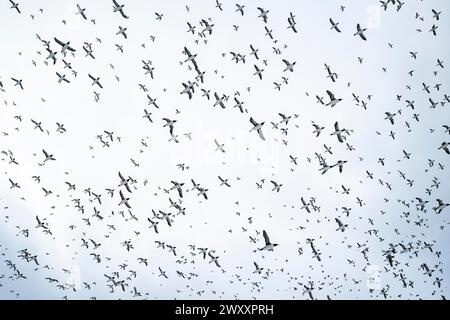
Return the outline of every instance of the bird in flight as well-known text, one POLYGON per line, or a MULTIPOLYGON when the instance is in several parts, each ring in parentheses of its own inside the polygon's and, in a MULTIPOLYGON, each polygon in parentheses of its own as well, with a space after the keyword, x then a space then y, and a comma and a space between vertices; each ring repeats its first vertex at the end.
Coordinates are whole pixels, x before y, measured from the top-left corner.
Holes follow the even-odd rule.
POLYGON ((335 23, 331 18, 329 20, 331 24, 331 29, 333 29, 340 33, 341 31, 338 26, 339 24, 339 22, 335 23))
POLYGON ((264 122, 260 123, 258 123, 251 117, 250 116, 250 121, 253 126, 250 130, 250 132, 254 131, 258 131, 257 132, 259 136, 262 140, 265 140, 265 138, 262 131, 262 127, 264 124, 264 122))
POLYGON ((99 87, 103 89, 103 87, 100 82, 100 78, 99 77, 95 77, 90 74, 88 74, 89 78, 91 78, 93 82, 92 85, 93 87, 93 85, 97 85, 99 87))
POLYGON ((265 250, 266 251, 273 251, 276 246, 278 246, 279 245, 275 243, 271 243, 268 236, 267 232, 264 229, 263 232, 263 237, 265 242, 265 246, 259 249, 261 251, 265 250))
POLYGON ((85 14, 85 10, 86 10, 85 8, 81 8, 79 4, 77 4, 77 9, 78 11, 76 13, 77 16, 78 14, 82 16, 83 18, 83 19, 87 20, 87 18, 85 14))
POLYGON ((19 4, 14 2, 15 1, 9 0, 12 6, 11 5, 11 9, 15 9, 20 15, 21 13, 21 12, 19 8, 19 4))
POLYGON ((113 11, 115 12, 119 12, 123 18, 128 19, 129 17, 125 14, 123 9, 125 5, 120 5, 116 0, 112 0, 114 5, 113 7, 113 11))
POLYGON ((367 29, 368 28, 361 28, 360 24, 358 22, 357 26, 357 30, 355 34, 353 35, 356 36, 360 36, 361 39, 365 41, 367 40, 367 39, 364 33, 367 29))

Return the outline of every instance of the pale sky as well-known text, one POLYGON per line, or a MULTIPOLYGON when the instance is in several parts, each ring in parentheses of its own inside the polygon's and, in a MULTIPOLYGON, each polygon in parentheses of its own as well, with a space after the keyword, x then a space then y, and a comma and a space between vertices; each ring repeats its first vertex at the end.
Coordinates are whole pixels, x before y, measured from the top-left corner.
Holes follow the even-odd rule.
POLYGON ((437 299, 449 293, 448 209, 435 213, 436 198, 450 204, 448 165, 450 156, 437 147, 450 140, 442 125, 450 125, 449 110, 444 95, 450 93, 448 84, 449 38, 448 1, 407 1, 399 11, 391 3, 384 12, 378 1, 254 1, 246 1, 242 17, 233 2, 223 0, 223 12, 216 8, 215 1, 120 1, 130 19, 124 19, 109 0, 79 1, 88 19, 77 16, 77 1, 19 0, 20 15, 7 0, 0 1, 1 79, 4 91, 0 91, 0 144, 2 177, 0 181, 0 299, 126 299, 137 298, 160 299, 309 299, 303 288, 312 281, 314 299, 382 299, 384 290, 389 298, 437 299), (171 181, 184 182, 182 204, 187 215, 176 215, 170 228, 164 220, 158 220, 158 234, 149 228, 152 210, 176 213, 169 200, 179 200, 177 191, 164 192, 172 187, 171 181), (320 153, 330 165, 346 159, 342 174, 336 166, 322 176, 315 153, 320 153), (186 45, 201 71, 205 71, 204 84, 195 79, 196 72, 182 51, 186 45), (131 211, 139 220, 130 220, 126 209, 122 218, 119 189, 130 199, 131 211), (118 172, 136 179, 132 194, 119 186, 118 172), (316 94, 328 102, 327 89, 343 100, 333 108, 317 103, 316 94), (124 280, 128 285, 123 292, 118 284, 111 293, 105 276, 119 271, 116 281, 124 280), (352 132, 342 144, 332 134, 335 122, 352 132), (251 130, 250 116, 263 123, 264 142, 251 130), (75 56, 63 56, 54 36, 76 49, 75 56), (256 250, 264 246, 262 231, 266 230, 272 243, 280 244, 271 252, 256 250), (201 18, 213 23, 212 34, 199 38, 201 18), (221 269, 202 256, 197 248, 208 248, 218 259, 221 269), (383 253, 392 245, 397 245, 394 259, 398 264, 391 268, 383 253), (35 35, 50 42, 51 51, 58 51, 56 65, 52 64, 44 45, 35 35), (177 120, 173 129, 180 143, 169 141, 170 134, 163 118, 177 120), (18 251, 25 248, 38 259, 40 265, 20 259, 18 251), (215 105, 214 91, 229 96, 225 110, 215 105), (192 99, 181 93, 186 82, 198 82, 192 99), (301 196, 308 202, 313 198, 320 211, 302 209, 301 196), (207 201, 192 188, 191 178, 207 190, 207 201), (36 216, 47 221, 51 236, 36 227, 36 216), (157 240, 176 247, 176 255, 155 245, 157 240), (297 34, 287 28, 290 11, 295 15, 297 34), (114 141, 104 148, 97 135, 107 142, 105 131, 113 132, 114 141), (154 78, 144 72, 142 60, 152 62, 154 78), (307 240, 311 238, 323 261, 314 258, 307 240), (336 83, 326 76, 325 62, 338 76, 336 83), (357 22, 365 29, 366 41, 355 35, 357 22), (378 282, 370 293, 369 277, 379 271, 378 282), (230 51, 245 55, 245 62, 234 63, 230 51), (84 43, 91 43, 95 59, 85 56, 84 43), (245 114, 234 108, 234 97, 244 102, 245 114), (82 190, 88 189, 101 195, 102 205, 82 190), (17 272, 6 264, 9 259, 27 279, 16 279, 17 272), (291 117, 288 124, 271 125, 281 120, 278 112, 291 117), (427 201, 424 212, 417 209, 416 196, 427 201), (103 88, 93 86, 88 74, 99 77, 103 88), (267 24, 259 16, 259 7, 269 10, 267 24), (285 71, 284 59, 296 63, 293 72, 285 71), (349 227, 343 232, 337 231, 336 217, 349 227), (57 159, 39 165, 45 159, 42 148, 57 159), (58 83, 56 72, 64 74, 71 83, 58 83), (250 55, 250 43, 258 49, 259 61, 250 55), (341 34, 331 29, 330 18, 339 23, 341 34), (385 112, 396 113, 394 126, 386 118, 385 112), (254 65, 264 69, 262 81, 255 74, 254 65), (325 129, 316 138, 312 122, 325 129), (158 109, 148 103, 147 94, 157 99, 158 109), (422 263, 434 270, 431 277, 424 274, 422 263), (224 145, 225 154, 216 150, 214 139, 224 145), (404 288, 399 274, 415 284, 404 288), (129 251, 120 244, 130 239, 134 248, 129 251), (79 199, 86 213, 77 210, 73 199, 79 199), (127 39, 117 33, 119 26, 127 28, 127 39), (399 244, 412 245, 411 251, 402 253, 399 244), (152 113, 152 123, 143 117, 145 108, 152 113), (289 79, 277 91, 273 82, 282 83, 282 76, 289 79), (282 185, 279 192, 272 191, 272 180, 282 185), (221 186, 218 176, 227 179, 231 187, 221 186), (44 132, 35 129, 31 119, 41 123, 44 132), (254 274, 254 262, 264 269, 261 274, 254 274), (24 80, 22 91, 11 78, 24 80), (65 134, 58 133, 56 123, 64 124, 65 134), (77 76, 64 66, 63 59, 70 63, 77 76), (95 207, 105 219, 92 217, 95 207), (75 184, 77 189, 68 191, 66 181, 75 184), (429 31, 433 24, 438 26, 436 37, 429 31), (210 100, 203 96, 201 89, 210 90, 210 100), (188 22, 195 27, 195 34, 188 33, 188 22), (429 98, 440 104, 431 110, 429 98), (148 259, 148 267, 138 261, 138 257, 148 259), (432 8, 441 13, 438 21, 433 15, 432 8), (422 82, 430 86, 430 94, 423 90, 422 82), (104 189, 115 189, 113 199, 104 189), (272 31, 273 41, 266 34, 265 27, 272 31), (406 100, 413 101, 415 109, 408 108, 406 100), (161 277, 158 266, 165 271, 168 278, 161 277), (142 296, 133 298, 133 286, 142 296), (145 84, 148 91, 143 93, 138 84, 145 84), (341 207, 351 208, 348 218, 341 207), (90 239, 102 245, 95 250, 90 239), (367 262, 361 251, 368 247, 367 262), (90 254, 100 254, 100 264, 90 254), (324 145, 331 148, 333 154, 325 153, 324 145), (82 238, 89 242, 89 248, 83 247, 82 238), (100 94, 98 103, 94 99, 94 91, 100 94), (21 186, 13 189, 9 179, 21 186), (53 191, 46 197, 42 188, 53 191), (342 185, 351 190, 343 195, 342 185), (439 289, 435 278, 443 279, 439 289), (164 15, 157 21, 155 11, 164 15), (41 177, 38 184, 31 176, 41 177), (406 179, 414 180, 410 188, 406 179), (51 284, 46 278, 59 280, 51 284), (115 46, 123 46, 123 54, 115 46), (29 230, 26 238, 21 230, 29 230), (10 163, 10 156, 19 164, 10 163))

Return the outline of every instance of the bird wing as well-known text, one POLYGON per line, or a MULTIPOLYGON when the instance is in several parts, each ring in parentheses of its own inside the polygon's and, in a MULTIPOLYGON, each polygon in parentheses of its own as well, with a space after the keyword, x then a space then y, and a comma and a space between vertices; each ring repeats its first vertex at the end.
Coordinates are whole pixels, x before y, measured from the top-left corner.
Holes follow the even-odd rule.
POLYGON ((335 96, 334 95, 331 91, 327 90, 326 92, 330 98, 330 100, 335 100, 335 96))
POLYGON ((259 135, 262 140, 265 140, 265 138, 261 129, 258 129, 257 131, 259 135))
POLYGON ((119 11, 121 14, 123 18, 128 19, 129 17, 124 13, 123 9, 119 9, 121 10, 119 11))
POLYGON ((264 229, 263 231, 263 235, 266 245, 269 245, 270 243, 270 241, 266 231, 264 229))
POLYGON ((61 41, 55 37, 54 38, 55 42, 62 46, 66 45, 61 41))

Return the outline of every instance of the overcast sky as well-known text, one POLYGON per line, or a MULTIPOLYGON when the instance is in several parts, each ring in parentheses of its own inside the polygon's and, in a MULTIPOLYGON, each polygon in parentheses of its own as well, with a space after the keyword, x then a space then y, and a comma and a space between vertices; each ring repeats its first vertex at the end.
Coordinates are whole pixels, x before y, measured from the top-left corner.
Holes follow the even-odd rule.
POLYGON ((248 299, 308 299, 303 287, 312 281, 314 299, 384 298, 381 289, 390 298, 437 298, 448 295, 449 235, 447 231, 449 207, 436 214, 437 198, 449 203, 449 155, 437 148, 450 138, 442 125, 449 125, 448 95, 449 30, 448 1, 406 1, 399 11, 391 3, 384 12, 378 1, 262 1, 245 2, 243 17, 236 9, 235 2, 223 1, 222 12, 213 1, 121 1, 129 19, 124 19, 109 0, 79 1, 87 17, 86 21, 77 13, 77 1, 19 1, 20 15, 7 0, 0 1, 1 48, 0 77, 4 91, 0 91, 0 140, 2 176, 0 180, 0 299, 89 299, 133 298, 133 286, 147 299, 231 298, 248 299), (172 227, 160 219, 158 234, 149 228, 152 210, 174 213, 172 227), (321 154, 329 165, 346 159, 342 174, 335 166, 322 176, 316 153, 321 154), (172 187, 171 181, 183 182, 182 216, 168 201, 181 198, 172 187), (106 277, 116 271, 128 285, 124 291, 117 285, 111 294, 106 277), (203 83, 196 79, 196 72, 183 51, 185 45, 193 55, 200 70, 205 72, 203 83), (328 103, 327 89, 342 100, 334 108, 317 103, 316 94, 328 103), (120 186, 118 172, 137 180, 130 193, 120 186), (262 231, 266 230, 272 242, 280 244, 271 252, 256 250, 264 246, 262 231), (350 132, 343 144, 332 134, 335 122, 350 132), (54 37, 69 43, 77 51, 64 57, 54 37), (218 258, 221 268, 203 257, 197 248, 208 248, 218 258), (199 37, 201 18, 214 25, 211 34, 199 37), (250 117, 263 124, 265 142, 251 128, 250 117), (51 51, 58 51, 55 66, 37 35, 50 43, 51 51), (22 259, 18 251, 25 248, 38 259, 39 265, 22 259), (192 99, 180 92, 187 81, 196 82, 192 99), (320 211, 301 209, 301 196, 308 202, 313 198, 320 211), (225 109, 215 105, 214 92, 229 97, 225 109), (120 202, 119 189, 128 197, 134 220, 120 202), (180 143, 173 141, 163 118, 176 120, 173 131, 180 143), (191 178, 208 190, 206 200, 193 189, 191 178), (47 222, 51 235, 36 227, 36 215, 47 222), (312 239, 321 256, 321 262, 314 258, 306 239, 312 239), (383 254, 396 244, 393 268, 383 254), (156 240, 176 247, 177 257, 167 249, 157 248, 156 240), (295 17, 297 34, 287 27, 290 11, 295 17), (366 42, 354 34, 358 23, 365 29, 366 42), (145 73, 143 61, 152 61, 153 79, 145 73), (245 63, 232 61, 231 51, 245 56, 245 63), (324 63, 338 75, 336 82, 330 81, 324 63), (82 190, 88 189, 101 195, 101 204, 82 190), (259 16, 259 7, 269 10, 267 24, 259 16), (285 71, 284 59, 296 63, 293 72, 285 71), (336 217, 349 227, 343 232, 337 231, 336 217), (416 196, 428 202, 423 211, 418 210, 416 196), (243 102, 244 114, 234 107, 234 97, 243 102), (287 124, 271 125, 281 121, 280 113, 292 117, 287 124), (86 43, 91 44, 95 60, 85 55, 86 43), (71 83, 58 83, 56 72, 64 74, 71 83), (101 141, 109 141, 105 131, 113 132, 114 139, 106 148, 101 141), (99 77, 103 89, 93 84, 88 74, 99 77), (341 34, 331 29, 330 18, 339 23, 341 34), (319 137, 314 134, 313 122, 324 128, 319 137), (45 161, 42 149, 54 155, 55 161, 45 161), (396 113, 394 126, 386 118, 385 112, 396 113), (128 251, 120 244, 129 239, 135 248, 128 251), (431 278, 424 274, 423 263, 434 270, 431 278), (26 278, 17 279, 17 272, 6 263, 10 261, 26 278), (250 43, 258 50, 259 60, 250 54, 250 43), (273 191, 270 179, 282 185, 279 192, 273 191), (221 186, 218 176, 227 178, 231 187, 221 186), (402 252, 399 243, 412 245, 410 252, 402 252), (254 64, 263 70, 261 81, 255 74, 254 64), (103 221, 91 216, 95 208, 103 215, 103 221), (159 108, 148 104, 147 94, 156 100, 159 108), (152 123, 144 118, 144 108, 152 113, 152 123), (225 154, 216 149, 215 139, 224 145, 225 154), (73 199, 80 199, 84 214, 76 208, 73 199), (119 26, 127 28, 127 39, 118 33, 119 26), (369 277, 376 275, 379 282, 368 286, 369 277), (194 36, 188 32, 187 21, 196 28, 194 36), (43 132, 37 130, 31 120, 41 122, 43 132), (65 133, 56 132, 57 122, 64 125, 65 133), (11 78, 22 79, 23 91, 11 78), (210 90, 210 100, 203 96, 201 89, 210 90), (264 270, 255 275, 254 261, 264 270), (148 258, 148 267, 138 261, 138 257, 148 258), (66 181, 76 185, 76 189, 68 191, 66 181), (433 25, 438 26, 436 37, 429 31, 433 25), (404 276, 409 286, 404 288, 399 273, 404 276), (438 21, 433 15, 432 8, 441 13, 438 21), (430 86, 430 94, 423 90, 422 82, 430 86), (91 254, 100 254, 101 262, 97 263, 91 254), (166 272, 168 278, 161 277, 158 266, 166 272), (439 104, 431 110, 429 98, 439 104), (413 101, 415 109, 408 108, 406 100, 413 101), (102 244, 95 250, 90 239, 102 244), (82 239, 89 241, 89 248, 82 247, 82 239), (341 207, 351 208, 348 218, 341 207), (115 189, 112 199, 105 189, 115 189), (326 153, 324 145, 331 147, 333 154, 326 153), (65 67, 62 59, 71 63, 71 69, 65 67), (13 189, 9 179, 21 186, 13 189), (273 41, 265 32, 272 29, 273 41), (343 195, 342 185, 351 190, 343 195), (53 191, 47 197, 42 188, 53 191), (367 262, 361 251, 367 248, 367 262), (435 278, 443 279, 439 289, 435 278), (50 284, 46 277, 59 280, 50 284), (283 84, 276 91, 274 82, 283 84), (155 12, 164 15, 157 21, 155 12), (39 184, 32 176, 40 176, 39 184))

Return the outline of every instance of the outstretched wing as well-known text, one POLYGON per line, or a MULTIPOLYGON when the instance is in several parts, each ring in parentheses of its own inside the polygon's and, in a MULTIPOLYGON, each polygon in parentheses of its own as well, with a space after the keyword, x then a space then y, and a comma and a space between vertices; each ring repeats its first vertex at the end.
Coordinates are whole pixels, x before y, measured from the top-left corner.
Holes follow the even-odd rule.
POLYGON ((250 45, 250 47, 252 51, 253 53, 254 51, 255 58, 258 59, 259 59, 259 58, 256 51, 252 45, 250 45))
POLYGON ((66 45, 61 41, 55 37, 54 38, 55 42, 62 46, 66 45))
POLYGON ((338 124, 337 120, 334 125, 335 130, 338 131, 340 130, 338 124))
POLYGON ((258 134, 262 140, 265 140, 265 138, 261 129, 259 129, 257 130, 258 134))
POLYGON ((327 90, 326 92, 328 95, 330 99, 331 100, 335 100, 335 96, 334 95, 331 91, 327 90))
POLYGON ((189 51, 186 47, 184 47, 184 51, 188 56, 189 58, 191 55, 191 53, 189 51))
POLYGON ((357 26, 357 30, 360 36, 363 40, 367 40, 364 34, 361 32, 362 30, 358 22, 357 26))
POLYGON ((264 229, 263 231, 263 235, 266 245, 270 245, 270 241, 266 231, 264 229))

